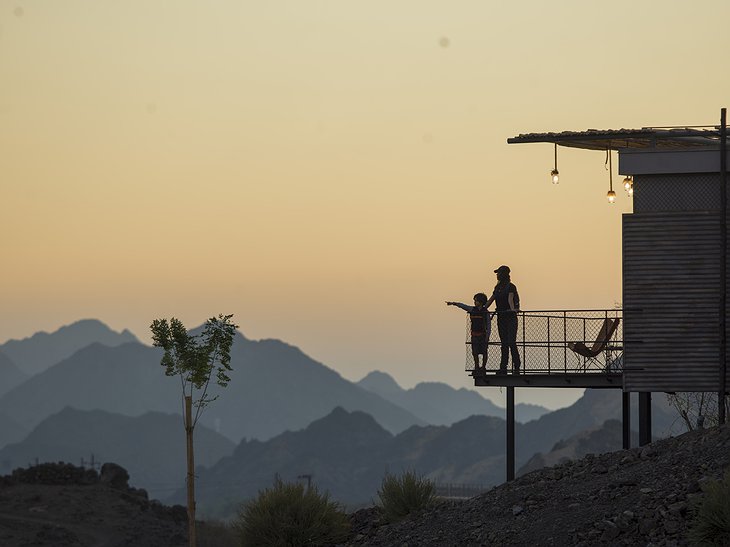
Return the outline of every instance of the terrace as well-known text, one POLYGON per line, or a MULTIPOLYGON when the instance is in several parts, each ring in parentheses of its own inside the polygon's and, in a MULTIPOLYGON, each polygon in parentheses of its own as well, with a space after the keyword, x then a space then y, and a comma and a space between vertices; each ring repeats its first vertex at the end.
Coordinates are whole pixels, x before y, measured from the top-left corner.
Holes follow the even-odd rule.
POLYGON ((475 368, 471 347, 470 324, 467 320, 465 370, 474 378, 475 386, 622 388, 623 350, 623 317, 621 309, 595 309, 591 310, 568 310, 518 311, 518 326, 517 343, 523 364, 517 373, 510 368, 507 374, 499 374, 501 344, 496 326, 496 317, 492 317, 492 334, 488 343, 486 371, 475 368))

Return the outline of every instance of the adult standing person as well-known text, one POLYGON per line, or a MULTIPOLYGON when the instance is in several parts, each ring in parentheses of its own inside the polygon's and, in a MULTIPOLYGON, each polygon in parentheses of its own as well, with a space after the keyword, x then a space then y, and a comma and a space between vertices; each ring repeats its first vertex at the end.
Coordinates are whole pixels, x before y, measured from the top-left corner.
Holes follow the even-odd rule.
POLYGON ((487 307, 496 301, 497 323, 501 346, 501 357, 499 374, 506 374, 509 357, 511 352, 513 373, 518 374, 521 366, 521 361, 516 341, 518 324, 517 312, 520 306, 519 296, 516 286, 511 282, 510 273, 510 267, 503 265, 494 270, 497 277, 497 282, 492 295, 487 303, 487 307))

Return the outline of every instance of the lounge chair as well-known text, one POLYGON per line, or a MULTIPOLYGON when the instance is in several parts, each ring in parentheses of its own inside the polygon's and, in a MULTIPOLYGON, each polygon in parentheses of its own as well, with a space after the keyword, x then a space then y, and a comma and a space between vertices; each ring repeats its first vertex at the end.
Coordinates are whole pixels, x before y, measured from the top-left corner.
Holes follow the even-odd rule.
POLYGON ((583 342, 570 342, 567 344, 569 349, 587 359, 586 363, 593 361, 602 351, 606 350, 607 345, 617 328, 620 322, 620 318, 605 318, 594 344, 590 348, 583 342))

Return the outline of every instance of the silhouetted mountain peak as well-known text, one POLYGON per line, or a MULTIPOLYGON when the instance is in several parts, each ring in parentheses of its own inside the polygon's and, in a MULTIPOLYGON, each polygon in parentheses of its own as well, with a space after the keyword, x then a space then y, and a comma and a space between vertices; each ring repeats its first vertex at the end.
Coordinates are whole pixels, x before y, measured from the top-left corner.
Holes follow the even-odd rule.
POLYGON ((94 343, 100 343, 111 347, 130 342, 140 342, 127 328, 120 333, 113 330, 99 320, 93 319, 84 319, 62 327, 52 333, 40 332, 21 340, 10 340, 0 346, 1 350, 23 371, 28 374, 36 374, 67 358, 80 349, 94 343))
POLYGON ((308 446, 327 446, 331 450, 344 450, 348 452, 357 447, 365 447, 369 450, 374 450, 378 446, 392 439, 392 434, 379 425, 372 416, 362 411, 354 411, 350 412, 338 406, 327 415, 320 419, 313 422, 303 430, 295 434, 300 441, 305 441, 308 446))
POLYGON ((471 415, 478 414, 500 416, 504 414, 504 409, 499 407, 475 391, 462 388, 456 389, 442 382, 421 382, 413 388, 406 390, 402 389, 388 374, 378 371, 374 371, 358 382, 359 386, 378 395, 407 410, 427 423, 438 425, 450 425, 471 415))
POLYGON ((382 396, 399 394, 404 391, 390 375, 384 372, 378 371, 372 371, 363 378, 357 384, 369 391, 380 394, 382 396))
POLYGON ((340 406, 336 406, 329 414, 318 420, 313 421, 305 430, 310 433, 315 433, 324 430, 331 432, 336 432, 345 433, 356 430, 360 432, 365 432, 384 433, 388 436, 392 436, 385 429, 381 427, 371 415, 357 410, 349 412, 340 406))

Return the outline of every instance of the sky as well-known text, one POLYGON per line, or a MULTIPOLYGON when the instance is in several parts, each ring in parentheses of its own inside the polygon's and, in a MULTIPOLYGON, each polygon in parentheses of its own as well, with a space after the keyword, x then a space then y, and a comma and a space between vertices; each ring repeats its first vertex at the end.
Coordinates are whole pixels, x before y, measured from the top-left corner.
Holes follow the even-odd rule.
MULTIPOLYGON (((730 100, 726 37, 730 6, 726 0, 597 3, 574 0, 553 2, 433 1, 206 1, 0 0, 0 240, 2 244, 0 342, 55 329, 83 318, 98 318, 116 330, 128 328, 148 344, 152 319, 175 316, 192 327, 215 315, 232 313, 245 337, 283 339, 353 381, 376 369, 389 373, 406 389, 422 381, 443 381, 455 387, 474 387, 464 370, 464 316, 444 300, 469 302, 474 292, 492 292, 495 267, 509 264, 524 310, 611 308, 621 301, 621 215, 631 213, 631 200, 620 191, 616 204, 607 205, 608 176, 602 152, 559 149, 560 185, 549 183, 554 151, 550 144, 506 145, 507 138, 527 132, 716 124, 730 100)), ((517 399, 556 408, 577 399, 580 390, 518 390, 517 399)), ((479 393, 499 401, 503 394, 483 387, 479 393)))

